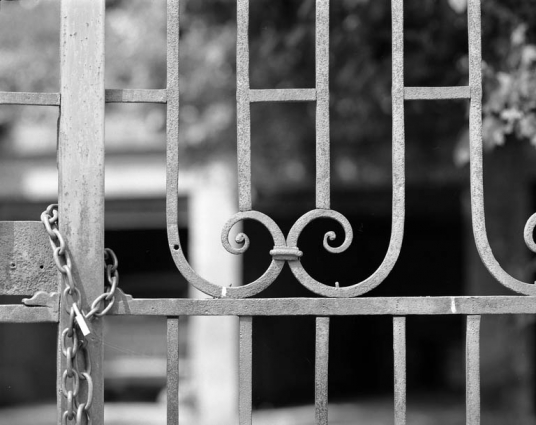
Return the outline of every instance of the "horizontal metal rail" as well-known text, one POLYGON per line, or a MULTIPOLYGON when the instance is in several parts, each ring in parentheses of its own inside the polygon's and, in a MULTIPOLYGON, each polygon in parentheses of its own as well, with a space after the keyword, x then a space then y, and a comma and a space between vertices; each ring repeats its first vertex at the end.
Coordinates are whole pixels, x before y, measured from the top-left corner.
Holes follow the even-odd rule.
POLYGON ((148 103, 167 104, 167 90, 163 89, 152 90, 142 89, 105 89, 105 103, 148 103))
POLYGON ((249 92, 249 101, 253 103, 256 102, 305 102, 316 101, 317 97, 317 93, 316 89, 269 89, 259 90, 251 89, 249 92))
MULTIPOLYGON (((536 296, 491 296, 471 297, 458 296, 454 297, 389 297, 367 298, 307 298, 243 299, 143 299, 117 300, 109 315, 138 315, 174 317, 181 316, 338 316, 375 315, 398 316, 425 315, 486 315, 509 314, 536 314, 536 296)), ((47 322, 57 321, 57 312, 47 307, 29 307, 22 305, 0 305, 0 323, 47 322)))
POLYGON ((457 86, 453 87, 404 87, 404 100, 423 100, 446 99, 470 99, 471 97, 470 86, 457 86))
POLYGON ((388 315, 397 316, 420 315, 475 315, 498 314, 536 314, 536 296, 493 296, 471 297, 459 296, 455 297, 389 297, 367 298, 313 298, 241 299, 132 299, 125 302, 123 300, 117 301, 110 314, 117 315, 146 315, 177 316, 189 315, 210 316, 318 316, 367 315, 388 315))
POLYGON ((47 307, 29 307, 22 305, 0 305, 0 323, 31 323, 50 322, 54 323, 58 322, 58 310, 47 307))
POLYGON ((46 93, 24 92, 0 92, 0 105, 22 105, 45 106, 60 106, 60 93, 46 93))
MULTIPOLYGON (((105 89, 105 103, 146 103, 167 104, 167 91, 164 89, 156 89, 152 90, 146 89, 105 89)), ((0 105, 19 105, 42 106, 61 106, 61 98, 60 93, 15 92, 0 92, 0 105)))

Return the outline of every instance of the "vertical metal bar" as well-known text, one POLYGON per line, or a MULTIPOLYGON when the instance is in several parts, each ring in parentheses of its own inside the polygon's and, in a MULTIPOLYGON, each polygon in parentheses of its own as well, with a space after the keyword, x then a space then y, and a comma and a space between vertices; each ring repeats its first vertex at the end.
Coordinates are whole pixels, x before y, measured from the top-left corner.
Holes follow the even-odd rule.
POLYGON ((471 315, 467 316, 466 345, 466 425, 480 425, 480 352, 479 347, 481 315, 471 315))
POLYGON ((391 238, 387 258, 390 264, 394 265, 400 252, 403 238, 405 213, 405 133, 404 110, 404 31, 403 0, 392 0, 392 119, 392 192, 392 223, 391 238))
MULTIPOLYGON (((487 238, 485 219, 484 200, 483 167, 482 124, 482 79, 481 22, 481 0, 469 0, 467 9, 468 17, 468 45, 469 67, 470 104, 469 117, 470 166, 471 209, 473 232, 478 251, 485 265, 490 263, 494 265, 493 269, 503 272, 494 257, 487 238)), ((504 283, 504 279, 502 279, 495 274, 499 281, 504 283)))
POLYGON ((316 115, 316 208, 330 209, 330 132, 329 109, 329 0, 316 0, 316 35, 315 44, 316 66, 316 90, 317 94, 316 115))
POLYGON ((472 202, 473 218, 480 222, 479 226, 485 227, 484 221, 485 217, 483 209, 483 191, 482 168, 482 72, 481 67, 482 62, 481 41, 481 7, 480 0, 468 0, 468 6, 469 70, 469 82, 471 98, 469 116, 470 136, 471 162, 471 188, 479 198, 482 198, 482 202, 472 202))
POLYGON ((179 421, 179 404, 178 400, 179 394, 179 317, 168 317, 167 322, 167 379, 166 383, 167 391, 167 425, 178 425, 179 421))
POLYGON ((252 425, 252 316, 243 316, 239 318, 239 425, 252 425))
POLYGON ((501 266, 495 258, 488 240, 485 221, 483 169, 482 111, 482 57, 481 34, 481 0, 468 0, 469 70, 470 102, 469 119, 470 169, 471 211, 474 237, 478 252, 485 266, 497 280, 505 286, 517 292, 528 293, 535 288, 509 275, 501 266))
POLYGON ((395 425, 406 425, 406 317, 393 317, 393 341, 394 363, 394 421, 395 425))
POLYGON ((179 126, 179 17, 180 9, 179 0, 167 0, 167 86, 166 90, 167 98, 166 139, 166 214, 168 233, 168 239, 171 247, 180 247, 180 241, 178 235, 178 161, 179 157, 178 148, 179 126))
POLYGON ((249 80, 249 45, 248 36, 249 14, 249 0, 237 0, 237 68, 237 133, 238 181, 239 211, 246 211, 251 210, 252 206, 251 193, 251 138, 250 105, 249 91, 250 87, 249 80))
POLYGON ((316 339, 315 362, 315 420, 316 425, 328 425, 328 374, 329 352, 329 325, 330 321, 329 317, 316 317, 316 339))
MULTIPOLYGON (((66 239, 72 260, 73 275, 76 286, 81 292, 81 308, 87 312, 91 302, 103 292, 104 244, 104 112, 105 102, 104 79, 104 48, 105 0, 61 0, 61 59, 61 112, 59 126, 58 166, 59 170, 59 229, 66 239)), ((93 390, 93 402, 89 411, 93 424, 103 424, 103 382, 102 365, 103 361, 102 320, 96 319, 91 324, 91 334, 86 338, 92 366, 93 390)), ((59 332, 69 323, 66 309, 62 307, 60 312, 59 332)), ((65 367, 64 357, 58 349, 58 380, 65 367)), ((65 401, 64 397, 58 397, 59 422, 65 401)))
POLYGON ((482 83, 481 6, 481 0, 468 0, 469 69, 470 105, 469 116, 470 166, 471 209, 473 232, 478 252, 485 266, 496 279, 504 286, 522 294, 535 294, 536 287, 530 283, 526 283, 513 277, 504 270, 495 257, 489 242, 486 230, 485 215, 483 169, 482 107, 482 98, 483 94, 482 83))

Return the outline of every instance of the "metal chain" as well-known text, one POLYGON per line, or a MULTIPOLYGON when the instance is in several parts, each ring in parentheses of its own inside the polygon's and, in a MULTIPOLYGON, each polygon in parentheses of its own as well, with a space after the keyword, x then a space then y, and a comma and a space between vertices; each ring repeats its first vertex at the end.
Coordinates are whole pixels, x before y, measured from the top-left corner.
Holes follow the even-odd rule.
POLYGON ((106 276, 107 290, 96 298, 91 305, 91 310, 84 317, 90 320, 94 315, 100 317, 106 314, 112 307, 115 301, 115 292, 117 288, 119 280, 118 264, 118 260, 113 250, 105 248, 104 253, 106 276))
POLYGON ((88 313, 84 315, 81 305, 81 294, 74 281, 72 273, 72 263, 65 241, 58 228, 58 204, 51 204, 41 215, 41 219, 49 236, 50 243, 53 250, 53 257, 57 267, 62 275, 64 286, 62 297, 62 303, 69 314, 69 325, 62 331, 61 344, 61 351, 66 360, 66 367, 62 374, 61 385, 62 394, 67 400, 67 407, 62 416, 62 425, 66 425, 73 421, 77 425, 83 424, 84 416, 86 425, 91 425, 91 419, 89 412, 93 398, 93 381, 91 377, 91 365, 86 336, 91 332, 85 319, 92 320, 95 316, 100 317, 109 312, 115 301, 115 293, 119 280, 117 255, 107 247, 104 252, 106 279, 106 291, 94 300, 88 313), (87 396, 84 403, 79 398, 81 381, 84 381, 87 387, 87 396))

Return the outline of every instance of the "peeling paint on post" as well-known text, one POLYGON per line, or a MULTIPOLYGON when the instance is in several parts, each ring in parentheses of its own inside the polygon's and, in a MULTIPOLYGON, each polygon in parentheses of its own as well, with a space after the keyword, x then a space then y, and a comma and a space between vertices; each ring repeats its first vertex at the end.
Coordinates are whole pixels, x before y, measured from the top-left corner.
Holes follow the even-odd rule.
MULTIPOLYGON (((58 165, 59 169, 59 224, 72 258, 74 280, 82 295, 82 308, 87 312, 90 303, 103 292, 104 242, 104 64, 104 22, 105 0, 62 0, 60 40, 61 46, 61 111, 59 127, 58 165)), ((98 319, 91 322, 91 335, 87 338, 93 371, 94 388, 93 403, 90 409, 91 421, 97 425, 103 423, 103 390, 102 367, 103 354, 102 337, 102 322, 98 319)), ((59 328, 61 332, 68 320, 68 313, 61 307, 59 328)), ((58 380, 64 369, 64 358, 58 349, 58 380)), ((65 398, 58 395, 59 420, 65 398)))

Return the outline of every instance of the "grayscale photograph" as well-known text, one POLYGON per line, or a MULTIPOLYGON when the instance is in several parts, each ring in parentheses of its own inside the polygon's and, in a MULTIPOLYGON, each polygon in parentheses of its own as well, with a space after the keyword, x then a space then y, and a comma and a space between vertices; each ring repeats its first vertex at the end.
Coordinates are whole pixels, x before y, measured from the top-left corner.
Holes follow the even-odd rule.
POLYGON ((0 0, 0 425, 536 425, 536 0, 0 0))

